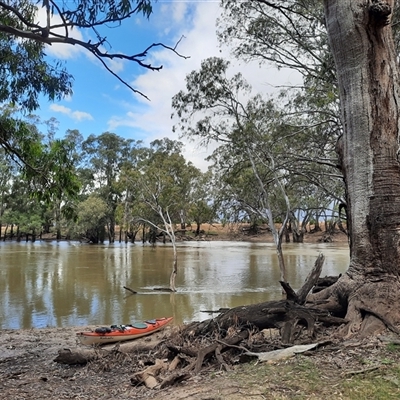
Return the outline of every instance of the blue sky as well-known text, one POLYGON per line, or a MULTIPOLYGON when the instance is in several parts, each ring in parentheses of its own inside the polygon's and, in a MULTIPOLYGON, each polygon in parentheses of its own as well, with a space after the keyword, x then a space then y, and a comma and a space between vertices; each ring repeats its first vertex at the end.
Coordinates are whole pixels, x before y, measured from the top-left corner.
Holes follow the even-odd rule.
MULTIPOLYGON (((178 47, 180 53, 191 58, 184 59, 161 47, 152 50, 148 59, 152 65, 164 65, 160 73, 146 70, 133 63, 113 61, 113 70, 119 73, 122 78, 149 97, 149 101, 125 87, 96 60, 83 50, 75 46, 61 45, 50 46, 45 50, 49 57, 64 61, 69 72, 74 76, 73 95, 61 101, 52 103, 44 99, 36 113, 44 120, 54 117, 59 121, 58 135, 63 136, 67 129, 77 129, 85 138, 90 134, 99 135, 104 132, 109 131, 125 138, 143 140, 146 145, 155 139, 166 137, 178 139, 177 135, 172 133, 171 106, 171 99, 177 92, 185 87, 185 76, 193 70, 200 68, 201 61, 212 56, 222 56, 229 59, 229 49, 219 46, 216 36, 216 19, 220 14, 219 1, 197 1, 160 0, 153 5, 153 12, 149 20, 140 15, 135 16, 117 28, 103 30, 113 47, 106 49, 112 52, 122 52, 128 54, 135 54, 141 52, 150 44, 160 42, 173 47, 182 36, 184 37, 178 47)), ((232 73, 241 72, 257 91, 268 92, 274 91, 271 84, 283 84, 291 80, 291 75, 266 66, 259 68, 258 64, 248 64, 233 62, 232 73)), ((202 149, 195 143, 185 143, 185 157, 201 168, 205 168, 204 159, 210 150, 202 149)), ((85 32, 75 31, 73 35, 86 40, 85 32)), ((39 13, 39 19, 44 17, 39 13)))

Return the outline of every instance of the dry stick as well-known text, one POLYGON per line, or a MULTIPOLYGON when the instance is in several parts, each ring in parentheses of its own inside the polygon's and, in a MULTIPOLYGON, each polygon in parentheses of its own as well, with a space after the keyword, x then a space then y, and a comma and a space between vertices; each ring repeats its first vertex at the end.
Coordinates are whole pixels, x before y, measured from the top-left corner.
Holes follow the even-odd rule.
POLYGON ((134 294, 137 294, 137 292, 130 288, 125 286, 123 286, 123 288, 129 291, 134 294))
POLYGON ((162 360, 156 359, 156 363, 142 371, 134 373, 131 379, 131 383, 134 384, 138 382, 140 383, 144 383, 146 387, 152 389, 154 388, 159 384, 155 377, 160 374, 161 370, 168 370, 166 363, 162 360))
POLYGON ((308 294, 317 282, 321 273, 325 258, 321 252, 316 260, 313 268, 308 275, 304 284, 297 292, 297 295, 299 304, 303 304, 306 302, 306 298, 308 294))
POLYGON ((316 284, 318 280, 321 273, 325 257, 321 254, 319 254, 313 268, 310 272, 306 279, 304 284, 296 293, 291 287, 289 283, 281 281, 279 281, 287 296, 287 300, 292 301, 298 304, 302 305, 305 303, 307 295, 316 284))
MULTIPOLYGON (((198 357, 195 363, 191 364, 191 367, 195 366, 194 367, 194 373, 196 374, 200 372, 205 357, 214 352, 215 352, 216 349, 220 344, 216 342, 200 350, 198 354, 198 357)), ((247 338, 249 334, 248 331, 242 331, 237 335, 233 337, 226 339, 226 344, 230 346, 230 345, 239 343, 243 340, 247 338)))
POLYGON ((183 371, 179 371, 172 374, 163 379, 161 383, 159 384, 159 388, 162 389, 168 386, 171 386, 177 383, 181 382, 190 378, 192 376, 188 373, 183 371))
MULTIPOLYGON (((57 357, 52 361, 62 364, 74 365, 78 364, 83 365, 89 362, 103 357, 109 355, 115 346, 116 345, 108 345, 101 348, 91 348, 59 349, 57 357)), ((138 338, 135 342, 119 344, 118 351, 125 354, 129 354, 133 352, 147 352, 152 350, 163 341, 159 339, 156 339, 149 342, 139 339, 138 338)))
POLYGON ((369 367, 364 369, 358 370, 349 371, 342 374, 345 376, 350 376, 360 374, 367 372, 373 371, 378 369, 382 366, 378 365, 377 366, 369 367))
POLYGON ((223 341, 217 339, 216 341, 221 344, 225 346, 225 347, 229 347, 234 348, 245 351, 246 352, 247 352, 250 350, 242 346, 232 345, 234 344, 229 344, 223 341))
POLYGON ((232 369, 225 361, 221 353, 222 349, 223 349, 222 345, 218 345, 215 351, 215 356, 217 360, 226 371, 228 371, 232 369))

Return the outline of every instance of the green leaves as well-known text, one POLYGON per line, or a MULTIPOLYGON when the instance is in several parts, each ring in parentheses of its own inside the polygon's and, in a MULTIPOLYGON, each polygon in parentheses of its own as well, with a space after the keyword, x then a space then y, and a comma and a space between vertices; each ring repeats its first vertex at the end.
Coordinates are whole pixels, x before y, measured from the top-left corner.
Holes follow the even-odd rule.
POLYGON ((134 1, 124 0, 87 0, 85 1, 75 1, 73 5, 69 2, 63 2, 61 10, 65 18, 78 26, 96 25, 105 21, 115 21, 117 22, 135 13, 140 13, 148 18, 152 11, 151 0, 138 0, 134 1))
MULTIPOLYGON (((72 76, 68 73, 60 62, 50 63, 45 59, 44 46, 42 42, 24 39, 2 32, 0 36, 0 55, 1 59, 0 74, 0 102, 17 104, 25 110, 31 111, 39 107, 39 95, 42 94, 52 100, 60 99, 72 93, 72 76)), ((17 1, 13 6, 18 11, 18 15, 0 7, 0 26, 11 27, 21 30, 32 21, 37 9, 28 1, 17 1)))
POLYGON ((75 168, 69 156, 73 143, 63 140, 52 140, 48 143, 44 143, 42 135, 38 132, 34 126, 25 121, 12 118, 7 112, 0 116, 0 145, 5 151, 9 158, 20 168, 22 175, 30 187, 32 195, 36 196, 40 201, 50 202, 55 198, 60 199, 63 194, 72 197, 76 196, 80 189, 80 185, 75 173, 75 168))

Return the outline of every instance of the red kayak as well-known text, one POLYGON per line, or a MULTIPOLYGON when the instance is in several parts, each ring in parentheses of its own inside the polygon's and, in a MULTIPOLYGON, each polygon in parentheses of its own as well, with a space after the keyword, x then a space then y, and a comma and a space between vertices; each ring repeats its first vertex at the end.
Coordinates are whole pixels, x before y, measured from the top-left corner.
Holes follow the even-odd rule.
POLYGON ((131 325, 118 325, 120 326, 113 325, 110 327, 102 327, 95 329, 95 331, 78 332, 77 336, 81 343, 85 345, 100 344, 104 344, 122 341, 132 340, 138 338, 151 334, 160 330, 172 321, 173 317, 164 318, 149 320, 142 322, 138 322, 131 325))

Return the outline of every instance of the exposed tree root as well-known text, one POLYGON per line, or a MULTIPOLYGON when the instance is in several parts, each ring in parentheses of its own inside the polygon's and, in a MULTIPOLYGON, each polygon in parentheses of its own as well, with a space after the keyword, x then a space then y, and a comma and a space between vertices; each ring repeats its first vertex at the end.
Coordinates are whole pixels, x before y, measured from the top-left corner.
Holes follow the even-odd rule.
POLYGON ((400 330, 396 327, 400 322, 400 313, 398 305, 400 304, 400 283, 397 277, 383 277, 378 279, 365 277, 355 276, 346 272, 337 282, 325 289, 317 293, 311 294, 307 299, 307 305, 326 310, 334 315, 343 316, 350 322, 337 331, 337 335, 346 338, 354 336, 365 337, 378 334, 387 328, 396 334, 400 334, 400 330))

